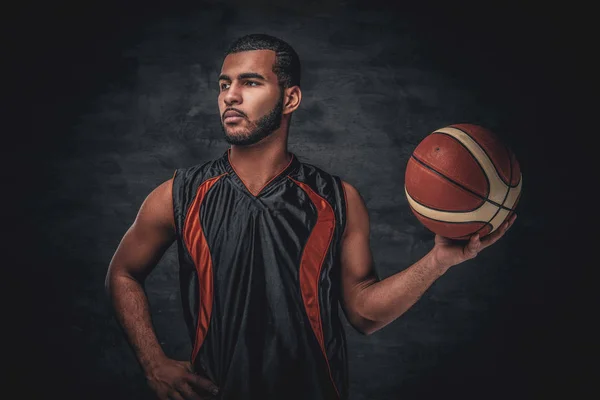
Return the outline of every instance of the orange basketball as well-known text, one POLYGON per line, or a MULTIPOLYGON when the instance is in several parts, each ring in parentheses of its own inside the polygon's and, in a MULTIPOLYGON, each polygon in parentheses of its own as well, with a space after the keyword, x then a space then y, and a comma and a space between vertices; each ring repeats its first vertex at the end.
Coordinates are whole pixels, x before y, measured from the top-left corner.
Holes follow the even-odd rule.
POLYGON ((482 237, 494 231, 508 218, 512 215, 519 200, 522 186, 522 176, 519 165, 513 152, 500 141, 498 137, 485 128, 470 124, 457 124, 439 129, 425 137, 415 149, 408 162, 405 177, 405 191, 411 210, 422 224, 434 233, 453 239, 467 239, 477 232, 482 237))

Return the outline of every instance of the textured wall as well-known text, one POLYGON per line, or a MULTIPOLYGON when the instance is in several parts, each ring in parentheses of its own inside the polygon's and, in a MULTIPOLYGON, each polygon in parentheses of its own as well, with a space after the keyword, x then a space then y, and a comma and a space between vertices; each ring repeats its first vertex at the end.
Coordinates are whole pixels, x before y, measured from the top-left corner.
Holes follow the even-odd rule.
MULTIPOLYGON (((528 20, 533 14, 496 8, 471 16, 462 9, 434 11, 385 9, 372 1, 368 7, 350 3, 319 2, 287 7, 283 2, 246 9, 237 3, 213 1, 202 6, 123 6, 112 3, 74 10, 81 17, 71 20, 54 11, 40 31, 40 51, 34 55, 38 72, 24 92, 40 90, 32 101, 37 114, 26 121, 35 129, 36 145, 29 144, 30 168, 38 167, 37 195, 22 199, 34 218, 39 261, 34 266, 37 279, 28 287, 38 295, 33 364, 45 372, 48 388, 81 399, 150 399, 139 368, 111 314, 103 290, 103 280, 112 255, 146 195, 176 169, 218 157, 227 147, 220 130, 217 107, 217 78, 225 46, 241 34, 261 32, 279 36, 294 46, 303 62, 303 100, 290 129, 290 149, 303 159, 342 177, 359 189, 369 208, 372 226, 371 240, 377 271, 384 278, 409 266, 432 248, 433 235, 422 227, 409 210, 403 190, 404 168, 414 147, 432 130, 457 122, 479 123, 495 131, 515 152, 521 164, 525 183, 516 224, 506 237, 475 259, 450 270, 401 318, 370 337, 359 336, 347 323, 352 399, 422 399, 443 393, 468 398, 503 398, 519 389, 523 397, 559 387, 557 366, 565 352, 555 345, 564 314, 553 307, 560 268, 553 266, 561 255, 555 238, 544 237, 553 227, 547 213, 564 199, 546 188, 555 179, 563 179, 567 172, 546 160, 561 147, 552 140, 539 144, 564 128, 557 110, 567 105, 562 97, 550 99, 564 83, 546 84, 562 66, 560 58, 548 70, 547 58, 557 50, 548 17, 528 20)), ((156 331, 168 355, 185 360, 191 350, 180 311, 175 247, 169 250, 146 284, 156 331)))

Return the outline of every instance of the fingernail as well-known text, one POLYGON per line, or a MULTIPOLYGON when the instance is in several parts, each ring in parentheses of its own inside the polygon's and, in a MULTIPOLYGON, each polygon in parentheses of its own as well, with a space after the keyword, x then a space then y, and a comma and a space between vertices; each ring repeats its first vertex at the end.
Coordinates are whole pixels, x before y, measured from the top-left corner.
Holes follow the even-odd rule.
POLYGON ((214 387, 213 387, 211 391, 211 392, 213 395, 217 395, 219 391, 218 388, 214 387))

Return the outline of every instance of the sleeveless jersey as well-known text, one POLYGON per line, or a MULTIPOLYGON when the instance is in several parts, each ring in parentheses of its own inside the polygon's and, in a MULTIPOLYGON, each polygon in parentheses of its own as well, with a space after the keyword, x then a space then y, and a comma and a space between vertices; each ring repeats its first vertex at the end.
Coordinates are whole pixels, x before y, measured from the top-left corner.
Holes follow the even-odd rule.
POLYGON ((193 345, 191 357, 192 365, 218 385, 220 399, 292 399, 303 400, 346 399, 348 390, 346 340, 338 309, 341 294, 340 256, 341 242, 346 220, 346 201, 341 179, 311 165, 300 162, 294 153, 288 166, 276 176, 255 196, 248 190, 231 165, 228 150, 222 157, 204 164, 176 170, 173 180, 173 201, 177 238, 181 292, 185 319, 193 345))

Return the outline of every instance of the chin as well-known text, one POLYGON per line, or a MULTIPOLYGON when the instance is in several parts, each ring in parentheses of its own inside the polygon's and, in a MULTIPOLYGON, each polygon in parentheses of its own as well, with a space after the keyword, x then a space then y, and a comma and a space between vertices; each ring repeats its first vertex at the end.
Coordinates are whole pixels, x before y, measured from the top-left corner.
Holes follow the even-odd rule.
POLYGON ((225 134, 225 138, 228 143, 234 145, 244 145, 248 144, 248 136, 244 134, 240 133, 235 133, 233 134, 228 132, 225 134))
POLYGON ((245 140, 250 135, 244 130, 232 130, 226 129, 225 131, 225 135, 228 140, 238 141, 243 140, 245 140))

